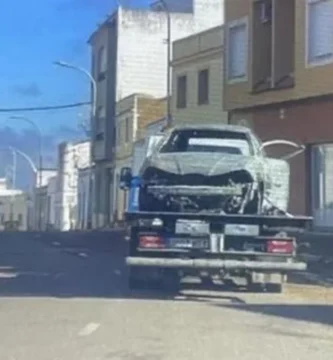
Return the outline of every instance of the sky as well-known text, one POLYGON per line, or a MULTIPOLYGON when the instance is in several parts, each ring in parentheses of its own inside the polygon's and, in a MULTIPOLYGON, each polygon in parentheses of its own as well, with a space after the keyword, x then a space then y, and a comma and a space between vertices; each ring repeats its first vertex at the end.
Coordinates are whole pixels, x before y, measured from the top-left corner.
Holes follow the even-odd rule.
MULTIPOLYGON (((0 57, 0 109, 55 105, 89 101, 90 97, 90 83, 84 75, 76 71, 55 66, 53 62, 57 60, 62 60, 85 68, 90 69, 90 50, 87 40, 98 24, 104 21, 107 15, 113 11, 119 1, 123 6, 140 7, 146 6, 152 1, 146 0, 35 0, 2 0, 0 4, 0 42, 1 46, 0 57)), ((15 146, 35 157, 37 141, 38 140, 32 126, 20 120, 8 120, 9 115, 24 116, 28 117, 36 123, 43 133, 43 141, 46 163, 50 166, 55 165, 55 148, 59 141, 83 137, 83 133, 77 125, 88 118, 90 109, 86 106, 82 108, 67 109, 62 111, 0 113, 0 148, 9 145, 15 146)), ((4 171, 2 164, 8 162, 8 155, 0 155, 0 177, 4 171)))

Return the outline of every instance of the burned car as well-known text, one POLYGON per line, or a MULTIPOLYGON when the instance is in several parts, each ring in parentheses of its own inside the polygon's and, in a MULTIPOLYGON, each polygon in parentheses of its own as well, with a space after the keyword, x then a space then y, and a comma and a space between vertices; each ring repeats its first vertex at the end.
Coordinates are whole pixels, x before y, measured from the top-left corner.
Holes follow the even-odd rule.
POLYGON ((287 159, 303 151, 303 147, 288 141, 278 140, 262 143, 250 129, 242 126, 224 125, 196 125, 192 126, 178 126, 168 130, 155 143, 154 148, 146 158, 140 171, 141 185, 141 190, 139 194, 139 210, 144 211, 183 212, 210 212, 218 214, 251 214, 282 215, 287 214, 289 195, 289 183, 290 171, 287 159), (264 150, 266 146, 276 144, 289 145, 297 148, 295 152, 284 159, 275 159, 267 157, 264 150))

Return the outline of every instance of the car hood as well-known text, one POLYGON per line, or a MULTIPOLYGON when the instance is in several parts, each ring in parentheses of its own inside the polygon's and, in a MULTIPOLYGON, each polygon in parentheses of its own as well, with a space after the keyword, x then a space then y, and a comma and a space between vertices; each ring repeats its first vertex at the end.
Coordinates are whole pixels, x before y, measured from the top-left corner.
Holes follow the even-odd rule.
POLYGON ((229 154, 213 153, 192 152, 190 153, 160 153, 155 155, 147 160, 142 170, 143 171, 149 167, 153 167, 170 173, 180 175, 197 174, 209 176, 220 175, 235 171, 246 169, 251 170, 249 169, 249 164, 253 164, 253 157, 229 154))

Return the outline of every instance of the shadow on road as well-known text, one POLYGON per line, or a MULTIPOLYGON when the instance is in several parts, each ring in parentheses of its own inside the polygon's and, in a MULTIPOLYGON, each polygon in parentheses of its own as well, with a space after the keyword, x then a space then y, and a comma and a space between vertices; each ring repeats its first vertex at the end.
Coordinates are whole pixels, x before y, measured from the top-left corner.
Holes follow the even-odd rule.
POLYGON ((255 313, 272 316, 280 317, 295 320, 321 324, 326 325, 333 326, 333 305, 329 305, 299 304, 246 304, 238 305, 226 304, 224 305, 216 305, 226 308, 234 309, 240 311, 255 313))
MULTIPOLYGON (((96 233, 59 234, 55 233, 44 235, 30 233, 22 234, 10 233, 0 238, 0 298, 11 297, 38 297, 72 299, 82 298, 97 299, 130 299, 134 300, 189 301, 203 302, 209 305, 268 315, 329 325, 333 325, 333 305, 291 304, 247 304, 244 299, 246 299, 246 291, 241 288, 219 285, 183 284, 181 294, 174 294, 163 291, 130 291, 127 286, 127 271, 124 263, 127 246, 122 233, 96 233)), ((258 294, 262 301, 268 294, 258 294)), ((267 296, 267 303, 271 301, 267 296)))

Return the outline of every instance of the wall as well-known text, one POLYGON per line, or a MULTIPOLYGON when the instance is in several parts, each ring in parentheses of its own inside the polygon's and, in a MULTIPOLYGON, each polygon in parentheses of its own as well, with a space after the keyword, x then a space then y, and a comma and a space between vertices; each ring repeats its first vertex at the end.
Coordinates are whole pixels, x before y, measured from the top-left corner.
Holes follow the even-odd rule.
MULTIPOLYGON (((118 48, 117 95, 117 100, 127 96, 134 92, 149 94, 161 98, 166 96, 167 51, 167 47, 163 40, 165 40, 167 35, 167 29, 166 14, 162 12, 127 10, 123 9, 120 13, 118 48)), ((197 1, 194 15, 182 13, 171 13, 171 40, 174 41, 189 35, 221 24, 223 19, 222 0, 214 0, 204 1, 197 1)))
POLYGON ((227 122, 227 112, 223 111, 223 104, 222 100, 223 88, 223 27, 219 26, 189 37, 174 42, 173 47, 173 52, 174 56, 173 63, 172 92, 172 115, 175 123, 191 123, 196 122, 201 124, 204 122, 227 122), (209 104, 198 105, 198 72, 204 69, 209 69, 209 104), (177 77, 187 75, 187 107, 182 109, 177 108, 177 77))
MULTIPOLYGON (((333 124, 331 120, 333 115, 333 106, 332 97, 327 97, 297 102, 293 102, 283 105, 274 105, 259 109, 253 109, 246 112, 235 112, 231 114, 231 122, 236 123, 245 118, 254 130, 262 140, 279 139, 286 139, 309 145, 328 142, 331 142, 333 138, 333 124)), ((290 211, 294 213, 305 214, 311 214, 310 203, 310 172, 309 155, 305 153, 291 161, 291 181, 290 204, 290 211)), ((272 147, 270 153, 273 156, 277 156, 290 150, 287 148, 282 148, 272 147)))
POLYGON ((90 148, 90 142, 85 141, 74 143, 64 143, 59 146, 59 159, 60 159, 57 190, 57 225, 56 225, 59 230, 66 231, 76 227, 75 226, 77 199, 78 169, 86 167, 89 165, 90 148))
POLYGON ((89 201, 89 186, 90 174, 91 170, 88 166, 87 168, 83 168, 78 170, 78 185, 77 183, 78 189, 77 191, 78 195, 77 201, 76 222, 76 228, 81 229, 87 229, 91 228, 91 222, 90 224, 92 207, 91 205, 91 201, 89 201))
POLYGON ((54 228, 55 227, 56 217, 55 211, 56 207, 56 203, 57 183, 57 176, 53 176, 55 177, 51 177, 48 181, 47 192, 47 200, 48 204, 47 213, 47 224, 50 229, 50 227, 54 228))

